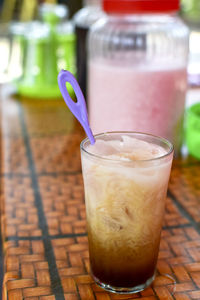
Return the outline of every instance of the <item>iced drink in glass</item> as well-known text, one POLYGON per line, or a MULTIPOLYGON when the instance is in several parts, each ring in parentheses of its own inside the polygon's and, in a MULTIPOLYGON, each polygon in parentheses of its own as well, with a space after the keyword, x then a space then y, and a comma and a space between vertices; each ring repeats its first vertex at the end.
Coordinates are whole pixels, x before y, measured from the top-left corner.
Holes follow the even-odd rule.
POLYGON ((131 132, 113 132, 94 136, 97 142, 92 146, 87 138, 81 144, 81 155, 85 194, 91 272, 96 283, 105 289, 113 292, 126 293, 138 292, 151 284, 154 278, 159 248, 161 230, 166 196, 173 155, 173 145, 165 139, 151 135, 131 132))

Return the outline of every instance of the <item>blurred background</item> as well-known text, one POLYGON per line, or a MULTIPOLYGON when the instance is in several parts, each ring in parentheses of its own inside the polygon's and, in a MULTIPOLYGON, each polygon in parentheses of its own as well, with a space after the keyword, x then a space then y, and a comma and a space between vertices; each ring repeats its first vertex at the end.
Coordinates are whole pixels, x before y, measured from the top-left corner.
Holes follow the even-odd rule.
POLYGON ((82 0, 45 0, 0 0, 1 16, 1 22, 9 22, 15 20, 23 22, 25 21, 27 22, 37 18, 38 8, 38 7, 41 3, 58 4, 63 4, 69 7, 70 15, 71 18, 75 12, 79 10, 82 6, 83 5, 82 0))
POLYGON ((41 97, 51 97, 55 98, 59 93, 57 86, 57 69, 66 68, 75 73, 75 39, 73 22, 71 21, 75 13, 82 8, 83 4, 81 0, 0 0, 0 83, 13 82, 20 94, 30 96, 36 97, 40 91, 41 97), (43 87, 43 95, 40 88, 43 87))
MULTIPOLYGON (((75 45, 76 39, 73 21, 74 16, 84 5, 83 0, 4 0, 0 0, 0 83, 10 82, 14 82, 19 92, 26 95, 28 91, 32 97, 37 96, 38 92, 44 84, 44 80, 49 79, 49 85, 46 86, 44 94, 47 97, 51 95, 56 97, 59 93, 56 87, 51 84, 56 85, 54 78, 58 77, 56 69, 67 68, 76 75, 76 54, 75 45), (33 83, 33 76, 35 85, 32 91, 29 86, 33 83), (53 88, 47 92, 50 85, 53 88), (33 72, 29 75, 31 67, 33 72), (55 57, 55 51, 57 56, 55 57)), ((200 0, 182 0, 180 14, 183 19, 189 26, 191 31, 190 44, 190 59, 188 69, 188 76, 190 85, 200 85, 200 4, 200 0)))
POLYGON ((190 53, 188 69, 189 83, 192 86, 200 86, 200 0, 180 0, 182 1, 182 5, 181 9, 180 14, 185 22, 187 23, 190 29, 190 53))

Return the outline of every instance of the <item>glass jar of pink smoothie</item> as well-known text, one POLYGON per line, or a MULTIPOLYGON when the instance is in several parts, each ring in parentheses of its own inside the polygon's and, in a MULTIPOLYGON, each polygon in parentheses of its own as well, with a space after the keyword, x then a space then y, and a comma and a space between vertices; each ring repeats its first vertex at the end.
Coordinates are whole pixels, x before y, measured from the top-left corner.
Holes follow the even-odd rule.
POLYGON ((89 116, 91 127, 94 133, 123 130, 128 131, 137 131, 149 133, 169 139, 174 144, 176 155, 181 151, 183 122, 187 84, 187 71, 189 36, 189 30, 177 15, 179 8, 179 0, 103 0, 103 9, 107 14, 91 27, 88 43, 89 50, 88 69, 88 96, 89 116))

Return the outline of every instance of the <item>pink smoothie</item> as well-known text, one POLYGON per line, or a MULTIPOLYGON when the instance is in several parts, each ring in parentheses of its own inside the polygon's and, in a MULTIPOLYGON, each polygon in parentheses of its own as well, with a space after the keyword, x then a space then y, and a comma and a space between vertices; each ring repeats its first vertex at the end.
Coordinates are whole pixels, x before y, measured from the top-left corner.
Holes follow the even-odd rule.
POLYGON ((98 133, 108 131, 117 131, 121 130, 130 131, 137 131, 149 133, 164 137, 170 140, 174 144, 176 152, 180 148, 182 137, 182 130, 185 100, 185 96, 187 87, 187 73, 185 68, 166 68, 161 70, 141 68, 137 68, 129 66, 114 66, 110 64, 100 63, 95 61, 89 63, 89 93, 88 97, 89 103, 89 116, 91 127, 94 133, 98 133))

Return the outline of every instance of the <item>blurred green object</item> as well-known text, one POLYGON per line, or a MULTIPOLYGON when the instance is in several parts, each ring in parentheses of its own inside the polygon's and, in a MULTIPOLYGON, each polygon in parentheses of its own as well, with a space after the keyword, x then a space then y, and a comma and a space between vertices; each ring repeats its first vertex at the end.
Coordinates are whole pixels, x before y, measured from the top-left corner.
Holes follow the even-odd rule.
POLYGON ((56 48, 55 39, 54 35, 48 33, 48 29, 35 22, 31 25, 31 35, 27 35, 25 41, 21 40, 22 43, 25 43, 24 47, 26 50, 24 54, 24 72, 22 78, 18 80, 17 84, 18 88, 18 94, 30 97, 44 98, 48 97, 55 98, 59 96, 59 93, 56 80, 58 71, 57 70, 56 48))
POLYGON ((58 54, 60 57, 59 70, 63 69, 68 70, 75 75, 76 73, 76 69, 75 50, 75 42, 76 42, 74 33, 68 34, 62 34, 62 31, 60 30, 57 36, 57 40, 59 45, 58 48, 58 54), (67 48, 66 46, 67 44, 67 48))
POLYGON ((200 159, 200 102, 198 102, 190 107, 187 111, 186 114, 186 142, 188 149, 189 153, 198 159, 200 159))
POLYGON ((182 8, 181 12, 184 19, 190 23, 195 23, 200 25, 200 0, 182 0, 182 8))
MULTIPOLYGON (((63 68, 68 70, 75 75, 75 36, 73 32, 73 29, 69 22, 61 23, 63 28, 67 27, 67 30, 59 30, 58 27, 61 19, 63 19, 66 15, 63 9, 64 7, 60 5, 51 5, 43 4, 41 10, 43 22, 35 21, 29 24, 24 35, 24 39, 21 38, 21 48, 24 49, 24 63, 23 70, 24 68, 23 76, 16 82, 19 95, 34 98, 55 98, 62 97, 58 85, 57 80, 58 72, 63 68)), ((69 93, 73 96, 73 90, 70 85, 68 88, 69 93)))

